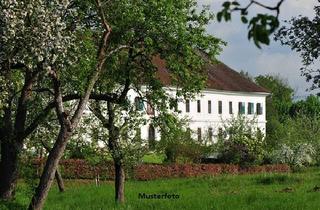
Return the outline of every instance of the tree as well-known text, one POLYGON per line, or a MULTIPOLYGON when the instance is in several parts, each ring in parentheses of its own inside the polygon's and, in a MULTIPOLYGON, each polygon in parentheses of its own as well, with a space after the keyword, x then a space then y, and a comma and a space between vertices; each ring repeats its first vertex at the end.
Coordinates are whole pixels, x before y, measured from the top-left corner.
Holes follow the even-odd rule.
MULTIPOLYGON (((114 160, 115 172, 115 200, 120 203, 124 201, 124 166, 128 163, 126 158, 132 154, 132 150, 127 146, 132 143, 130 135, 124 136, 123 132, 128 134, 128 127, 135 131, 144 123, 140 118, 141 112, 132 105, 133 100, 128 98, 129 90, 137 94, 137 99, 148 106, 159 115, 176 109, 178 98, 188 98, 204 87, 206 73, 202 67, 207 62, 214 62, 216 56, 221 50, 222 41, 205 33, 205 27, 213 17, 206 9, 197 13, 196 1, 191 0, 173 1, 127 1, 105 3, 103 8, 109 8, 105 14, 113 30, 110 39, 110 45, 115 46, 127 45, 128 49, 112 56, 106 63, 107 71, 100 78, 94 90, 95 92, 110 97, 95 100, 91 107, 93 112, 107 131, 106 144, 114 160), (178 87, 176 95, 172 96, 165 91, 164 85, 159 78, 158 71, 162 68, 166 68, 170 77, 170 86, 178 87), (123 14, 127 14, 124 18, 123 14)), ((149 122, 151 124, 156 117, 151 113, 149 122)))
POLYGON ((99 120, 102 126, 99 130, 99 140, 103 142, 107 147, 114 161, 115 179, 115 201, 122 204, 125 200, 124 192, 125 194, 125 168, 133 165, 141 159, 147 150, 148 144, 147 142, 143 141, 136 131, 145 121, 140 112, 136 110, 134 106, 133 106, 127 111, 121 106, 109 102, 105 103, 100 102, 96 102, 91 105, 91 109, 94 114, 99 120), (107 108, 102 108, 104 104, 107 108))
MULTIPOLYGON (((41 172, 42 166, 42 162, 45 158, 46 154, 48 154, 52 148, 52 144, 51 140, 57 135, 59 126, 57 122, 53 113, 50 113, 46 120, 46 122, 41 123, 33 133, 28 137, 26 142, 24 144, 24 148, 25 146, 26 150, 22 152, 22 156, 27 155, 25 154, 31 153, 30 158, 35 158, 35 157, 39 158, 40 162, 37 175, 41 172), (31 151, 36 151, 34 152, 31 151)), ((64 192, 65 189, 63 180, 59 169, 56 170, 55 176, 58 186, 60 192, 64 192)), ((34 181, 38 177, 33 177, 34 181)))
POLYGON ((127 46, 122 46, 109 49, 109 40, 112 29, 107 21, 101 6, 101 2, 97 0, 97 12, 101 21, 102 33, 100 36, 100 40, 98 48, 95 67, 89 72, 87 81, 84 84, 84 89, 78 97, 80 98, 76 105, 75 111, 71 114, 67 109, 63 102, 63 92, 60 77, 60 75, 65 69, 54 66, 49 66, 48 71, 49 76, 51 79, 54 91, 54 98, 56 115, 57 115, 60 126, 60 130, 53 147, 49 154, 38 186, 29 206, 29 209, 42 209, 51 185, 60 160, 66 147, 68 141, 77 127, 85 110, 94 86, 102 72, 106 61, 112 54, 117 52, 127 46))
POLYGON ((295 17, 288 21, 286 26, 281 27, 278 31, 275 36, 275 41, 280 41, 281 44, 289 46, 293 50, 299 53, 302 60, 303 65, 301 68, 302 75, 306 77, 307 81, 312 81, 312 85, 311 89, 319 88, 320 84, 320 77, 319 72, 320 70, 317 64, 320 53, 320 45, 319 47, 320 39, 320 32, 319 28, 320 20, 320 5, 314 7, 315 15, 313 19, 306 17, 301 16, 295 17))
POLYGON ((271 92, 271 95, 267 97, 266 104, 267 111, 266 117, 267 121, 266 134, 266 140, 268 145, 272 147, 278 145, 278 139, 282 138, 282 136, 286 134, 283 124, 290 115, 290 108, 292 104, 293 89, 282 79, 278 76, 267 75, 265 76, 259 76, 255 78, 256 83, 261 86, 265 88, 271 92))
MULTIPOLYGON (((124 94, 99 96, 91 93, 103 69, 106 59, 110 58, 113 62, 105 65, 109 69, 111 64, 116 64, 119 57, 111 57, 126 48, 125 52, 134 47, 122 44, 121 40, 127 40, 137 32, 141 34, 153 32, 153 37, 144 36, 144 40, 134 40, 137 47, 153 46, 149 48, 146 66, 152 67, 149 56, 159 53, 166 61, 173 74, 173 84, 182 86, 180 96, 186 96, 199 90, 204 84, 203 77, 198 74, 203 61, 195 51, 206 51, 211 59, 221 50, 217 45, 221 41, 209 36, 205 39, 204 27, 212 17, 208 18, 205 13, 196 14, 195 1, 185 1, 174 3, 165 1, 161 2, 153 1, 147 6, 144 1, 136 2, 136 9, 142 6, 143 10, 133 10, 129 1, 118 2, 107 6, 112 6, 114 12, 104 14, 101 10, 102 5, 98 2, 98 11, 93 8, 90 1, 73 1, 77 9, 90 11, 73 19, 74 8, 69 7, 68 1, 51 1, 37 0, 29 2, 4 0, 0 2, 1 14, 0 13, 1 41, 0 48, 1 80, 6 82, 1 88, 0 103, 2 107, 1 134, 1 151, 2 155, 0 167, 5 168, 0 171, 4 180, 1 194, 6 198, 12 197, 17 175, 16 163, 24 141, 27 136, 32 133, 54 106, 62 129, 50 154, 36 194, 33 199, 30 208, 41 208, 49 188, 59 160, 69 138, 78 124, 89 98, 103 98, 114 103, 121 101, 124 94), (63 71, 72 60, 70 56, 74 35, 86 34, 87 30, 81 30, 80 34, 76 32, 77 27, 73 24, 79 18, 83 18, 82 24, 95 33, 91 34, 104 40, 95 43, 92 47, 99 47, 97 59, 91 59, 87 67, 92 63, 95 67, 77 71, 63 71), (148 18, 156 19, 162 17, 159 21, 162 25, 154 23, 149 25, 143 30, 132 30, 131 25, 137 26, 147 20, 142 14, 149 14, 148 18), (65 111, 65 100, 79 99, 79 103, 76 109, 69 112, 65 111), (166 12, 172 15, 177 8, 181 13, 169 16, 173 19, 166 19, 167 14, 155 14, 153 10, 162 12, 161 7, 167 8, 166 12), (27 112, 32 106, 36 107, 41 104, 43 108, 34 118, 30 118, 34 112, 27 112), (159 40, 157 30, 163 34, 168 33, 167 39, 159 40), (124 14, 132 14, 131 21, 127 22, 122 19, 124 14), (80 73, 75 79, 79 86, 73 86, 71 75, 80 73), (175 15, 181 18, 186 24, 179 25, 180 21, 175 22, 175 15), (32 92, 36 92, 37 103, 32 101, 32 92), (72 94, 64 96, 64 90, 71 90, 72 94), (122 32, 125 27, 127 33, 122 37, 122 32), (37 83, 37 91, 31 91, 35 85, 37 83), (17 107, 12 103, 18 98, 17 107), (114 24, 111 28, 107 20, 114 24), (112 45, 113 41, 117 41, 117 45, 112 45), (189 68, 196 71, 185 71, 189 68), (189 8, 185 16, 185 8, 189 8), (157 39, 155 43, 149 42, 157 39), (73 87, 79 87, 76 91, 73 87), (49 87, 53 87, 53 92, 49 87), (158 29, 167 29, 162 31, 158 29), (32 113, 29 117, 28 113, 32 113)), ((161 101, 163 97, 154 97, 151 101, 156 101, 162 109, 166 108, 161 101)), ((161 86, 152 78, 142 82, 150 82, 152 88, 161 86)), ((110 89, 114 91, 114 86, 106 83, 110 89)), ((170 106, 174 106, 175 102, 171 100, 170 106)), ((113 75, 110 70, 106 75, 113 75)), ((157 93, 161 96, 161 92, 153 91, 157 93)), ((142 80, 148 78, 138 77, 142 80)), ((143 58, 144 54, 139 57, 143 58)))
POLYGON ((298 116, 296 115, 302 114, 312 118, 312 117, 320 115, 320 101, 318 96, 313 95, 309 95, 305 100, 301 100, 294 103, 293 104, 290 109, 290 115, 293 117, 298 116))
POLYGON ((67 32, 65 19, 61 16, 69 16, 65 12, 67 6, 64 1, 55 1, 51 2, 39 0, 24 2, 26 1, 13 1, 5 0, 0 2, 0 78, 1 82, 0 103, 0 133, 1 151, 0 174, 0 195, 1 199, 9 199, 13 198, 17 180, 18 174, 17 162, 25 140, 37 127, 50 111, 53 106, 50 102, 51 97, 51 93, 47 85, 48 80, 44 79, 49 66, 54 66, 61 67, 72 60, 66 58, 69 50, 72 45, 72 36, 67 32))
POLYGON ((267 106, 270 111, 271 108, 271 111, 267 112, 267 120, 268 118, 268 114, 271 115, 278 115, 279 119, 281 122, 289 115, 289 111, 292 104, 292 99, 294 91, 293 90, 288 84, 287 82, 278 76, 268 75, 264 75, 266 76, 259 76, 255 78, 256 83, 270 91, 271 93, 270 97, 267 98, 267 106))
POLYGON ((240 73, 240 75, 249 80, 253 82, 254 82, 254 78, 249 74, 249 72, 242 70, 238 73, 240 73))

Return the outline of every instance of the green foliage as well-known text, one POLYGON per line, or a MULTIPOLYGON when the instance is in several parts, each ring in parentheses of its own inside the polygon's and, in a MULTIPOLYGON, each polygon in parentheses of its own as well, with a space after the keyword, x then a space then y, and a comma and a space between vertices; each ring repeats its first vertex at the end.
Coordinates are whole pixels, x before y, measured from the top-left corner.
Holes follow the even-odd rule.
POLYGON ((247 6, 242 7, 238 1, 225 1, 222 5, 223 9, 217 13, 217 19, 220 23, 223 19, 226 21, 231 21, 232 14, 236 11, 240 11, 240 19, 243 24, 248 24, 248 40, 252 39, 257 47, 261 49, 261 44, 269 45, 270 41, 270 35, 274 33, 279 26, 279 22, 278 17, 280 11, 280 7, 284 0, 279 0, 276 6, 272 7, 264 5, 262 2, 250 0, 247 6), (276 11, 276 15, 272 14, 265 14, 259 13, 255 16, 248 19, 249 10, 252 5, 256 5, 268 10, 272 10, 276 11))
POLYGON ((320 142, 318 137, 320 134, 320 115, 311 117, 307 116, 309 115, 302 114, 298 114, 296 117, 288 119, 285 124, 286 124, 287 136, 284 138, 286 143, 292 143, 297 144, 304 143, 319 144, 320 142))
POLYGON ((240 73, 240 75, 249 80, 253 82, 254 82, 254 78, 249 74, 249 72, 242 70, 238 73, 240 73))
MULTIPOLYGON (((182 0, 178 1, 164 0, 139 1, 125 0, 121 1, 101 1, 105 17, 112 30, 109 37, 108 50, 112 52, 106 61, 103 74, 95 86, 95 91, 104 95, 108 95, 115 111, 115 118, 112 126, 102 122, 103 128, 99 129, 98 139, 109 147, 109 152, 114 159, 123 161, 125 165, 130 165, 140 160, 147 151, 148 142, 138 137, 136 130, 146 123, 155 124, 153 116, 148 119, 143 119, 143 110, 139 111, 134 108, 128 96, 128 91, 135 91, 143 102, 147 101, 157 113, 165 113, 176 109, 178 98, 188 98, 199 92, 205 85, 206 75, 202 68, 205 62, 215 61, 217 56, 221 51, 222 41, 206 33, 206 27, 214 17, 207 8, 199 9, 195 0, 182 0), (157 74, 158 68, 163 68, 162 64, 167 69, 171 81, 170 85, 178 87, 176 95, 172 96, 164 89, 165 84, 161 82, 157 74)), ((99 101, 101 113, 107 113, 109 116, 104 115, 107 122, 110 118, 110 112, 105 108, 106 103, 99 101)), ((102 31, 98 23, 98 30, 91 30, 93 35, 88 45, 98 42, 94 37, 102 31)))
POLYGON ((320 84, 319 67, 318 63, 320 54, 319 39, 320 32, 319 28, 320 20, 320 6, 318 5, 314 7, 314 15, 313 20, 305 16, 299 16, 291 18, 291 20, 287 21, 287 25, 283 26, 279 30, 275 35, 275 40, 280 41, 282 45, 288 46, 294 51, 298 52, 302 60, 303 65, 301 69, 302 75, 306 77, 307 81, 312 81, 311 89, 318 88, 320 84))
POLYGON ((272 155, 272 159, 274 163, 278 163, 289 164, 293 170, 299 170, 303 168, 303 167, 310 166, 314 161, 315 154, 315 150, 311 144, 307 144, 305 143, 303 144, 297 144, 293 146, 282 145, 279 149, 273 151, 272 155))
POLYGON ((165 156, 165 155, 152 152, 152 153, 145 154, 142 159, 142 162, 145 163, 156 163, 160 164, 164 162, 165 156))
POLYGON ((280 139, 286 136, 286 131, 284 122, 290 117, 290 109, 293 103, 292 99, 294 90, 288 85, 286 81, 282 79, 278 76, 268 75, 263 76, 259 76, 255 78, 255 82, 259 85, 265 88, 271 92, 271 95, 267 97, 266 102, 266 118, 267 122, 266 131, 266 142, 269 147, 276 147, 278 144, 280 139))
POLYGON ((264 148, 264 137, 262 133, 259 129, 255 127, 255 119, 247 119, 244 115, 239 115, 239 116, 228 121, 223 124, 224 129, 223 134, 218 135, 217 149, 218 155, 218 159, 223 162, 230 163, 239 164, 242 166, 246 166, 252 164, 259 164, 262 162, 265 153, 264 148))
POLYGON ((263 14, 258 14, 258 15, 250 20, 249 25, 249 29, 248 38, 250 41, 251 37, 254 41, 255 45, 259 48, 261 48, 260 43, 262 44, 269 45, 270 41, 269 37, 279 26, 279 21, 276 16, 263 14))
POLYGON ((191 136, 191 132, 188 128, 186 120, 181 120, 177 117, 173 115, 166 114, 165 116, 161 116, 158 120, 161 132, 161 139, 157 145, 157 152, 164 152, 165 156, 164 162, 171 163, 178 163, 176 162, 185 163, 189 163, 191 162, 196 163, 200 162, 201 158, 209 154, 210 154, 212 148, 205 145, 206 141, 200 142, 194 140, 191 136))
POLYGON ((32 196, 34 193, 36 189, 38 182, 38 178, 37 169, 33 163, 33 156, 27 155, 23 155, 23 157, 20 161, 19 166, 19 174, 20 176, 24 181, 26 187, 24 188, 23 189, 23 193, 29 196, 32 196))
POLYGON ((274 148, 278 153, 285 150, 290 151, 291 155, 292 156, 288 155, 287 162, 298 167, 298 168, 307 164, 319 164, 319 154, 320 142, 318 137, 320 134, 320 119, 319 115, 315 115, 311 116, 299 113, 295 117, 288 119, 283 125, 285 135, 277 139, 278 142, 277 147, 274 148), (282 148, 279 152, 277 148, 282 148))
POLYGON ((179 87, 177 96, 189 97, 200 90, 205 86, 206 74, 203 70, 203 66, 205 61, 203 54, 204 51, 209 59, 215 61, 217 55, 222 51, 221 47, 224 43, 220 40, 206 33, 206 26, 212 21, 213 16, 206 7, 199 11, 195 0, 186 0, 176 1, 166 0, 138 1, 127 0, 118 2, 106 1, 105 7, 107 8, 106 17, 112 28, 112 32, 110 38, 110 45, 112 49, 116 49, 121 46, 129 46, 111 56, 106 62, 106 70, 99 82, 96 89, 103 93, 113 93, 120 94, 119 88, 124 87, 128 81, 132 88, 140 93, 143 100, 147 100, 153 105, 154 109, 163 111, 174 108, 174 104, 175 97, 170 97, 163 89, 164 84, 159 79, 157 75, 157 69, 159 66, 159 58, 164 61, 170 75, 171 85, 179 87), (142 84, 146 86, 146 91, 141 88, 142 84), (170 103, 163 103, 163 101, 170 101, 170 103))
POLYGON ((305 100, 301 100, 293 104, 290 109, 290 115, 294 117, 300 114, 306 115, 307 116, 311 118, 315 117, 320 115, 320 101, 318 96, 313 95, 309 95, 305 100))
POLYGON ((268 97, 267 102, 267 106, 268 110, 267 115, 267 120, 268 118, 268 114, 271 115, 278 115, 280 121, 283 121, 288 116, 290 108, 292 104, 292 99, 294 91, 293 90, 284 79, 283 79, 278 76, 268 75, 264 75, 266 76, 259 76, 255 78, 256 83, 261 86, 265 88, 271 92, 271 97, 268 97))

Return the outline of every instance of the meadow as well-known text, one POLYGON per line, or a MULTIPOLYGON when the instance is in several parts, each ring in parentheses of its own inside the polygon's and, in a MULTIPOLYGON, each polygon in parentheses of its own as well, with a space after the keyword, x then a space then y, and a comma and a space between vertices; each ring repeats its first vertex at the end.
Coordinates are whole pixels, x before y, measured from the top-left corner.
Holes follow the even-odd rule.
MULTIPOLYGON (((146 210, 165 210, 174 209, 193 210, 197 209, 206 210, 265 210, 282 210, 287 209, 293 210, 320 209, 320 168, 313 168, 305 171, 297 173, 275 174, 235 175, 222 175, 211 177, 160 180, 150 181, 126 181, 126 203, 123 205, 115 205, 113 191, 113 183, 108 181, 104 182, 99 186, 96 186, 94 182, 90 180, 65 180, 66 184, 66 192, 62 193, 58 192, 57 186, 53 186, 45 206, 45 210, 97 210, 101 209, 146 210), (179 196, 179 198, 169 199, 143 199, 139 198, 139 193, 152 194, 174 194, 179 196)), ((0 209, 25 209, 30 199, 26 195, 25 185, 21 180, 17 193, 17 199, 12 203, 4 205, 0 203, 0 209)))

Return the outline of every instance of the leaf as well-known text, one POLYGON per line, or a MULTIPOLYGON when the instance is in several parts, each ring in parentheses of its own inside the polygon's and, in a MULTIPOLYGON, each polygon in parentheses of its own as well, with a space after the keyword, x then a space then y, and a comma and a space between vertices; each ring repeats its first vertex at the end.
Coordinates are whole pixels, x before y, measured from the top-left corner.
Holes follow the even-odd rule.
POLYGON ((245 24, 249 23, 248 22, 248 19, 244 16, 241 16, 241 21, 245 24))
POLYGON ((217 15, 217 19, 220 23, 221 22, 222 16, 222 12, 218 12, 217 15))
POLYGON ((226 11, 224 15, 225 21, 227 21, 231 20, 231 13, 227 12, 226 11))
POLYGON ((223 7, 227 9, 228 8, 230 7, 230 2, 228 0, 226 3, 225 1, 222 5, 223 7))
POLYGON ((233 1, 232 4, 232 5, 236 6, 240 6, 240 5, 237 1, 233 1))

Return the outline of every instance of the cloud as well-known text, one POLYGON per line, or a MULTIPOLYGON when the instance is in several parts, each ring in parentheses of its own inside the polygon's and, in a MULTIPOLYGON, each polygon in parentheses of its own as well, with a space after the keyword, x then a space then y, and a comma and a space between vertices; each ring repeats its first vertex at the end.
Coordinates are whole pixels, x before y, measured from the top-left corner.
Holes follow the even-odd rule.
POLYGON ((297 55, 288 53, 263 53, 258 56, 255 62, 256 75, 265 74, 278 75, 282 78, 285 78, 293 89, 296 90, 296 94, 300 95, 304 93, 305 89, 309 87, 310 84, 306 83, 304 77, 300 76, 301 72, 299 70, 301 66, 300 59, 297 55))
POLYGON ((314 6, 318 4, 319 4, 317 0, 285 0, 281 8, 280 17, 281 18, 287 19, 298 15, 303 15, 311 17, 313 17, 314 12, 313 11, 314 6))
MULTIPOLYGON (((282 46, 277 42, 272 42, 269 46, 265 46, 261 49, 259 49, 254 45, 252 41, 248 42, 247 35, 248 31, 247 26, 241 23, 237 15, 233 15, 233 18, 231 22, 213 23, 207 27, 207 32, 220 38, 228 43, 219 57, 220 60, 236 70, 240 71, 241 70, 247 71, 252 75, 256 76, 260 74, 262 75, 270 73, 273 74, 278 74, 289 81, 287 82, 297 91, 296 95, 308 95, 304 90, 311 86, 311 84, 306 82, 304 77, 300 76, 301 58, 295 52, 291 51, 288 47, 282 46)), ((285 0, 281 8, 280 16, 280 20, 290 19, 292 16, 303 15, 313 17, 314 12, 313 10, 314 6, 318 4, 316 0, 285 0)), ((199 5, 206 4, 210 4, 212 11, 216 12, 221 10, 221 4, 226 0, 198 0, 199 5)), ((255 6, 251 8, 250 13, 252 16, 258 12, 271 12, 255 6)), ((270 0, 266 2, 269 5, 275 5, 279 0, 270 0)), ((238 0, 241 4, 246 5, 249 0, 238 0)), ((260 0, 261 3, 266 1, 260 0)))

